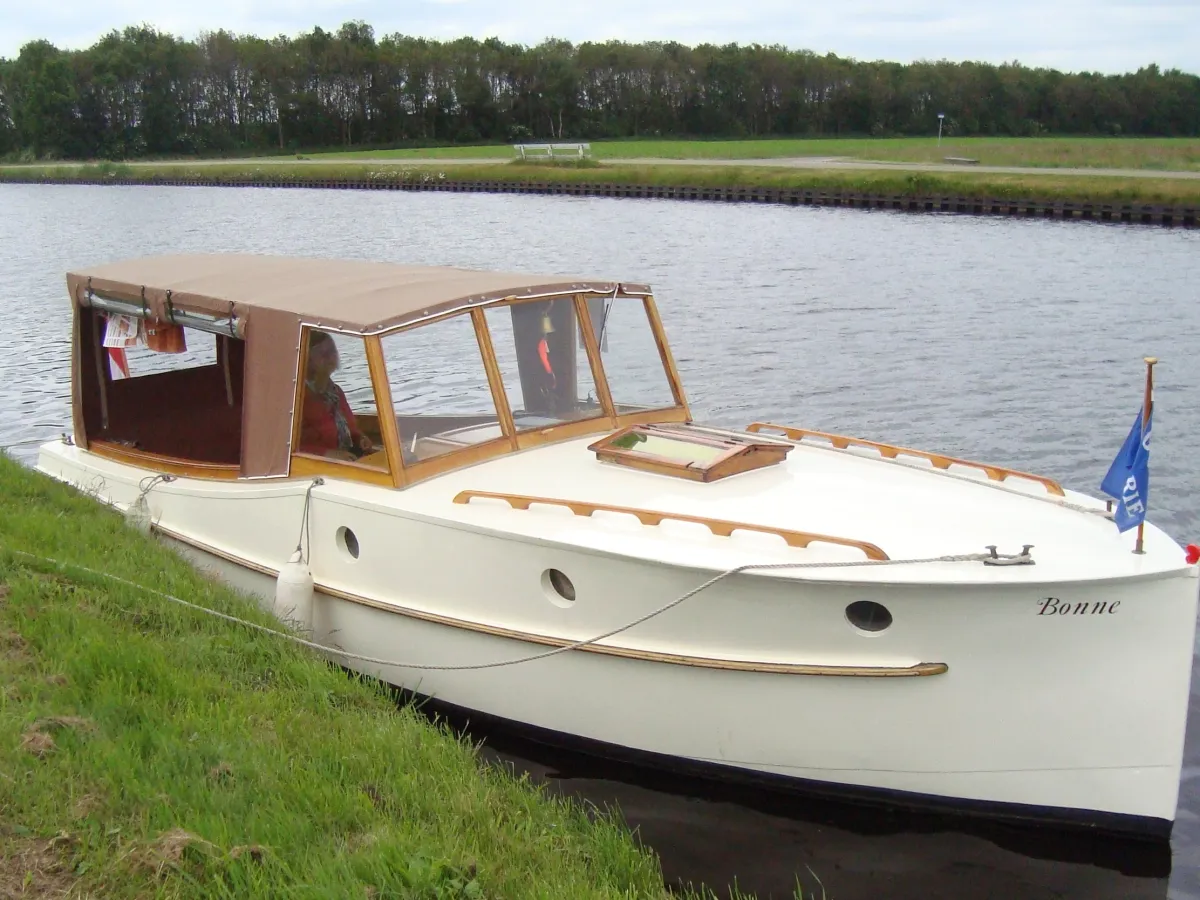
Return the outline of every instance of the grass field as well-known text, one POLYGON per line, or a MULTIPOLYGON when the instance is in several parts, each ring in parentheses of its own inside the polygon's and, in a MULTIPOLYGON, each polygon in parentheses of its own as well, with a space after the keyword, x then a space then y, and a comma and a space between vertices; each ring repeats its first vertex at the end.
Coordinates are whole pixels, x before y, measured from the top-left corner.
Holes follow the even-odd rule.
POLYGON ((754 166, 682 166, 595 164, 583 168, 525 164, 458 164, 440 169, 432 164, 382 165, 368 161, 339 160, 335 162, 211 163, 193 166, 179 164, 125 166, 111 164, 0 168, 1 181, 31 180, 41 177, 72 179, 132 179, 151 184, 161 180, 192 179, 220 182, 271 180, 292 183, 330 179, 367 180, 382 182, 444 179, 528 182, 575 182, 712 187, 759 187, 857 191, 909 197, 952 196, 976 198, 1056 200, 1097 203, 1138 203, 1183 206, 1200 206, 1200 179, 1160 179, 1145 177, 1082 176, 1055 172, 1032 175, 975 173, 968 170, 950 173, 885 170, 830 170, 777 168, 754 166))
POLYGON ((0 898, 214 898, 411 898, 415 900, 495 900, 499 898, 666 898, 658 864, 618 821, 555 798, 498 769, 482 766, 473 747, 434 727, 372 684, 355 680, 291 644, 195 613, 117 583, 14 555, 15 549, 82 564, 268 625, 274 621, 241 598, 202 577, 171 552, 127 527, 118 514, 0 455, 0 574, 0 898))
MULTIPOLYGON (((939 147, 935 138, 905 138, 897 139, 775 139, 728 141, 670 140, 591 141, 592 155, 599 160, 650 158, 661 159, 762 159, 813 156, 885 161, 939 163, 948 155, 978 159, 980 164, 1001 166, 1115 168, 1200 171, 1200 139, 1116 138, 990 138, 944 139, 939 147)), ((459 159, 512 158, 514 154, 511 144, 496 145, 310 154, 314 159, 459 159)))

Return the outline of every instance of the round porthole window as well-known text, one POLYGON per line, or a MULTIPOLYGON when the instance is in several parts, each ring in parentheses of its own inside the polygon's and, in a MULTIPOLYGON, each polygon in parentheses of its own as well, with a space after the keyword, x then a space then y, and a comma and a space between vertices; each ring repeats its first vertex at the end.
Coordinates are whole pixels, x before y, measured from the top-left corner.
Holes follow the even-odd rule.
POLYGON ((338 529, 337 534, 337 542, 340 548, 353 559, 358 559, 360 552, 360 547, 356 536, 352 530, 343 526, 338 529))
POLYGON ((881 604, 871 601, 856 601, 846 607, 845 614, 848 621, 856 628, 864 632, 877 633, 886 630, 892 623, 893 619, 889 610, 881 604))
POLYGON ((563 572, 557 569, 548 569, 543 572, 541 580, 544 592, 550 601, 563 608, 569 607, 576 600, 576 593, 572 582, 563 572))

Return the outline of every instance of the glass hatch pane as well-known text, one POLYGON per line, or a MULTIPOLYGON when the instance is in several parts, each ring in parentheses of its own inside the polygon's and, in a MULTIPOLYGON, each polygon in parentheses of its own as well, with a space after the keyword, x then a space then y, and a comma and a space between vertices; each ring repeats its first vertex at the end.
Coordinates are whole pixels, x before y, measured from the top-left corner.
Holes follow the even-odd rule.
POLYGON ((611 441, 610 447, 654 455, 672 460, 685 465, 707 465, 729 452, 730 448, 688 441, 682 437, 670 437, 658 434, 633 431, 611 441))

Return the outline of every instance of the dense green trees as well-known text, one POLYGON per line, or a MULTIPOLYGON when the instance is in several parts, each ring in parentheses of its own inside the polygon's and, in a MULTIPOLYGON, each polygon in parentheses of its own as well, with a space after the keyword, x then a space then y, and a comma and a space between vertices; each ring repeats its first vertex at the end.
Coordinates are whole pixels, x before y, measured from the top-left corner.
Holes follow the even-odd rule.
POLYGON ((565 42, 551 39, 533 48, 468 38, 442 43, 396 34, 377 39, 370 25, 351 21, 334 33, 317 28, 294 39, 239 36, 220 31, 189 42, 144 27, 114 31, 86 50, 66 52, 42 40, 25 45, 14 60, 0 60, 0 154, 22 152, 43 156, 106 158, 413 142, 650 136, 884 135, 929 134, 936 131, 936 113, 945 112, 947 132, 962 135, 1033 135, 1047 133, 1200 136, 1200 77, 1150 66, 1126 75, 1069 74, 1011 64, 861 62, 778 47, 565 42))

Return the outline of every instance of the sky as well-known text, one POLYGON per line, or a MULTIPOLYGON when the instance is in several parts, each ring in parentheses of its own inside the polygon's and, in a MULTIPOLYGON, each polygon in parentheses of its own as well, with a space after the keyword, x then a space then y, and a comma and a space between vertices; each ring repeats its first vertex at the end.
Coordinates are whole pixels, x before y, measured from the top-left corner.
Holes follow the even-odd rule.
POLYGON ((1126 72, 1152 63, 1200 74, 1200 0, 633 0, 205 0, 48 0, 0 0, 0 57, 14 57, 26 41, 45 38, 61 48, 84 48, 111 30, 144 23, 191 40, 204 31, 221 29, 264 37, 299 34, 318 25, 332 31, 348 20, 362 20, 373 26, 377 37, 397 33, 441 39, 469 36, 533 45, 549 36, 571 40, 672 40, 691 45, 702 43, 777 44, 863 60, 975 60, 996 63, 1011 61, 1069 71, 1126 72))

